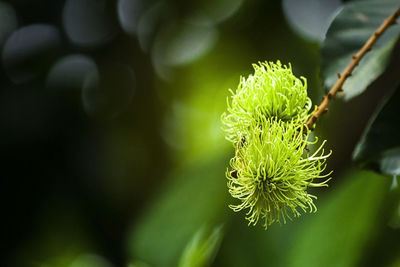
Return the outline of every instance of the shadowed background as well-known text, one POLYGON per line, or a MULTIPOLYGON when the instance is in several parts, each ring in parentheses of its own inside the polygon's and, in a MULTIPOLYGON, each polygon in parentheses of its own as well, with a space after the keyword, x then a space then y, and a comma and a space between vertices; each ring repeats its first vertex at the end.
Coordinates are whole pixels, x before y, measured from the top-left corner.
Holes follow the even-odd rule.
MULTIPOLYGON (((315 190, 319 211, 315 214, 308 214, 283 226, 273 225, 265 232, 261 226, 247 227, 244 212, 234 213, 227 206, 234 201, 227 193, 225 173, 234 149, 224 138, 219 117, 225 109, 229 88, 236 89, 240 75, 246 76, 252 72, 251 63, 268 60, 291 64, 295 75, 307 77, 309 94, 315 104, 319 103, 324 91, 320 74, 320 46, 330 22, 340 9, 341 1, 292 0, 276 1, 236 0, 197 0, 193 1, 129 0, 110 1, 104 0, 16 0, 0 2, 0 42, 1 54, 0 89, 0 134, 1 164, 0 193, 2 209, 2 266, 196 266, 377 266, 399 266, 399 214, 393 218, 392 191, 387 191, 392 181, 371 172, 354 170, 351 164, 351 153, 376 105, 374 100, 383 96, 372 89, 352 102, 336 101, 317 129, 317 134, 323 139, 328 139, 327 148, 334 150, 327 167, 335 172, 329 188, 315 190), (392 227, 387 226, 392 217, 392 227)), ((387 74, 377 81, 385 83, 393 77, 387 74)))

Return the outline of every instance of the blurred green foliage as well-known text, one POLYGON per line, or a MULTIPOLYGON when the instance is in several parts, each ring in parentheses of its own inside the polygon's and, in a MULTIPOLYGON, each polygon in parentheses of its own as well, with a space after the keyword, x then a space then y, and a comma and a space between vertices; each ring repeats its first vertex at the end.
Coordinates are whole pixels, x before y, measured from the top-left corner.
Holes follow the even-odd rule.
POLYGON ((217 252, 218 252, 219 246, 223 237, 223 232, 222 225, 214 228, 212 232, 207 236, 205 228, 201 228, 197 231, 193 237, 187 245, 183 253, 179 262, 179 267, 196 266, 209 266, 213 261, 217 252))
POLYGON ((352 101, 335 100, 327 115, 317 125, 318 136, 322 136, 333 153, 327 167, 335 171, 329 188, 310 192, 318 196, 318 213, 305 215, 284 225, 274 225, 266 231, 261 227, 248 227, 243 213, 233 213, 227 206, 235 201, 227 193, 225 173, 234 148, 224 139, 219 118, 225 108, 229 88, 236 88, 240 75, 250 75, 252 63, 266 60, 292 64, 294 75, 307 77, 310 98, 317 104, 338 69, 374 29, 399 3, 394 0, 345 1, 336 11, 332 5, 317 5, 311 0, 294 1, 220 0, 213 1, 77 0, 17 0, 12 2, 0 1, 0 40, 2 67, 0 74, 0 140, 2 171, 0 189, 4 226, 2 230, 2 266, 229 266, 400 266, 399 191, 392 177, 399 170, 398 149, 399 135, 394 121, 400 112, 398 99, 399 69, 398 25, 392 27, 373 53, 360 64, 360 72, 348 86, 352 101), (363 132, 362 146, 371 153, 358 159, 361 165, 392 175, 388 177, 373 172, 356 170, 351 165, 351 155, 363 132), (333 21, 325 39, 322 29, 310 39, 306 18, 317 12, 327 15, 314 17, 324 29, 333 21), (292 17, 296 10, 303 12, 302 16, 292 17))

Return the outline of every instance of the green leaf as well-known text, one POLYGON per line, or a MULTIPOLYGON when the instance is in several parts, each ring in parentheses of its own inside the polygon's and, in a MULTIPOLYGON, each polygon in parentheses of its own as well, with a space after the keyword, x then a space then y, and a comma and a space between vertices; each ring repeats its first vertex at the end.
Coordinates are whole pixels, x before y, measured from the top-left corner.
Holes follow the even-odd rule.
POLYGON ((364 166, 371 168, 388 175, 400 175, 400 92, 400 85, 394 94, 386 103, 380 112, 374 116, 355 149, 353 155, 354 160, 364 166))
POLYGON ((396 229, 400 229, 400 187, 399 182, 400 184, 400 178, 396 176, 394 176, 392 180, 391 188, 392 194, 392 198, 394 198, 393 204, 393 210, 389 220, 388 225, 392 228, 396 229))
MULTIPOLYGON (((346 67, 350 62, 353 56, 364 44, 385 19, 393 13, 400 5, 398 0, 366 0, 347 3, 333 21, 327 33, 326 38, 323 43, 321 52, 322 56, 322 75, 327 91, 334 85, 337 80, 337 74, 343 72, 346 67)), ((344 94, 344 98, 348 100, 362 93, 368 86, 372 82, 385 70, 390 60, 391 54, 397 40, 400 34, 400 26, 396 25, 388 28, 384 34, 377 41, 370 52, 366 54, 359 64, 353 72, 352 76, 347 79, 343 86, 344 94)))
POLYGON ((382 209, 386 204, 386 196, 389 191, 390 183, 389 179, 383 179, 378 175, 371 172, 359 171, 357 172, 351 172, 342 179, 343 183, 331 194, 330 198, 324 200, 315 216, 309 216, 308 220, 298 232, 298 235, 293 237, 290 241, 293 245, 289 257, 289 266, 295 267, 300 266, 323 266, 327 267, 332 266, 356 266, 356 263, 364 256, 364 249, 368 249, 368 245, 384 225, 381 224, 385 217, 382 213, 382 209))
MULTIPOLYGON (((205 225, 211 225, 220 224, 225 218, 228 211, 227 198, 226 179, 224 174, 226 167, 227 158, 225 157, 212 157, 205 162, 201 162, 197 161, 195 165, 176 172, 172 174, 163 192, 159 192, 152 205, 145 207, 143 215, 138 219, 133 227, 128 239, 128 251, 132 259, 143 261, 154 267, 161 266, 177 266, 182 253, 188 243, 196 232, 205 225)), ((208 240, 209 244, 216 242, 216 236, 208 240)))
POLYGON ((335 183, 331 184, 324 194, 320 194, 316 203, 319 210, 314 214, 304 214, 299 218, 280 226, 276 224, 271 226, 266 232, 261 226, 249 227, 239 215, 235 215, 225 233, 225 237, 215 261, 216 266, 234 266, 238 267, 257 266, 272 266, 276 267, 287 266, 294 267, 301 266, 314 267, 359 266, 354 264, 364 255, 364 248, 368 249, 374 240, 370 240, 380 231, 381 227, 385 227, 386 212, 391 211, 388 207, 388 197, 391 181, 371 171, 352 170, 343 175, 334 175, 335 183))
POLYGON ((207 229, 204 227, 200 228, 194 235, 186 247, 182 255, 179 265, 179 267, 199 267, 210 266, 219 248, 223 235, 222 226, 216 226, 211 233, 207 233, 207 229))

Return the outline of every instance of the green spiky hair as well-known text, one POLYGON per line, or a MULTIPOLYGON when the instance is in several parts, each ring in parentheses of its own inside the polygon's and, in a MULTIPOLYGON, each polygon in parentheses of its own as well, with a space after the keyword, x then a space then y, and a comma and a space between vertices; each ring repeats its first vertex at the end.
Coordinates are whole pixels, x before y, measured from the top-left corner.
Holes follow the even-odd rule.
POLYGON ((248 208, 247 217, 249 224, 255 225, 260 218, 265 220, 264 224, 265 228, 274 222, 286 222, 286 218, 297 217, 301 214, 298 209, 312 212, 317 210, 313 202, 314 196, 307 192, 308 187, 317 187, 326 186, 327 180, 313 182, 329 176, 321 174, 326 167, 325 160, 329 155, 324 155, 323 142, 312 155, 304 152, 307 145, 316 143, 317 139, 312 142, 307 140, 309 134, 303 132, 304 128, 301 124, 264 118, 263 124, 265 128, 254 127, 250 137, 244 144, 238 144, 235 157, 231 159, 230 164, 232 170, 227 172, 229 193, 242 202, 238 205, 229 205, 235 212, 248 208))
POLYGON ((312 104, 310 99, 307 95, 307 80, 303 77, 300 79, 293 75, 291 65, 286 66, 277 61, 277 63, 269 62, 260 62, 258 65, 253 63, 254 73, 247 78, 241 77, 239 85, 236 92, 230 91, 232 95, 231 99, 228 103, 227 113, 223 114, 222 118, 227 139, 232 142, 236 142, 238 134, 245 136, 252 122, 261 120, 264 117, 270 118, 275 117, 283 121, 293 121, 291 120, 304 121, 307 119, 312 104))
POLYGON ((290 66, 283 65, 279 62, 261 63, 253 65, 255 73, 246 79, 242 77, 236 92, 230 91, 232 95, 228 99, 228 111, 222 115, 223 129, 226 134, 226 139, 232 142, 236 150, 235 157, 231 159, 230 164, 231 170, 227 171, 229 193, 241 203, 229 206, 235 211, 247 210, 247 218, 250 224, 256 224, 262 218, 266 227, 274 222, 286 222, 287 218, 298 217, 301 211, 317 211, 313 201, 316 197, 308 193, 308 188, 326 186, 327 178, 330 174, 326 175, 322 174, 326 166, 326 159, 330 154, 324 155, 324 141, 312 155, 308 154, 307 145, 316 144, 317 140, 311 141, 310 132, 303 124, 309 116, 312 104, 307 95, 307 83, 305 78, 298 79, 293 74, 290 66))

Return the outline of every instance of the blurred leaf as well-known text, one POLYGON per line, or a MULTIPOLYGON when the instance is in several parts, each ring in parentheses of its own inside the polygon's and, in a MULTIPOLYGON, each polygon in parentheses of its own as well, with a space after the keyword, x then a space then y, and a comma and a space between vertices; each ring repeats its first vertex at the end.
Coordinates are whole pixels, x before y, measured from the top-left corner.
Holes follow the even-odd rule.
MULTIPOLYGON (((237 55, 234 59, 222 57, 209 56, 196 63, 178 71, 177 74, 179 77, 170 90, 163 90, 167 93, 175 92, 171 96, 171 103, 165 114, 162 136, 167 144, 176 151, 174 156, 179 160, 180 164, 185 164, 199 158, 207 158, 210 154, 214 154, 223 150, 227 152, 233 153, 233 149, 231 144, 224 140, 224 134, 221 128, 221 121, 220 116, 226 109, 226 100, 229 93, 228 89, 237 87, 239 77, 241 73, 238 68, 241 64, 247 66, 249 65, 248 61, 240 57, 243 55, 237 55), (175 91, 178 88, 185 88, 185 90, 175 91), (226 66, 221 69, 221 65, 226 66)), ((230 53, 238 53, 237 46, 230 53)), ((217 49, 216 54, 220 55, 224 52, 217 49)))
POLYGON ((153 63, 156 70, 160 77, 167 80, 170 80, 170 76, 167 69, 170 67, 184 66, 202 57, 212 49, 216 44, 218 37, 218 30, 206 18, 198 19, 187 20, 182 22, 176 22, 165 24, 155 38, 152 54, 153 63))
MULTIPOLYGON (((243 213, 232 213, 233 219, 227 227, 223 241, 215 260, 215 266, 233 266, 237 267, 260 266, 272 266, 276 267, 283 266, 290 266, 286 264, 288 251, 294 244, 287 241, 292 239, 293 233, 299 225, 299 220, 304 220, 301 218, 283 225, 276 224, 271 226, 266 231, 262 225, 249 226, 243 213)), ((314 216, 312 215, 304 215, 307 216, 314 216)))
POLYGON ((98 255, 94 254, 81 254, 83 255, 79 255, 69 266, 70 267, 88 267, 92 266, 101 267, 113 267, 113 265, 106 259, 98 255))
POLYGON ((392 179, 391 189, 392 193, 392 198, 394 198, 393 210, 389 220, 388 225, 392 228, 396 229, 400 229, 400 186, 399 184, 400 178, 395 176, 392 179))
POLYGON ((128 264, 128 267, 152 267, 150 266, 146 263, 139 261, 135 261, 132 263, 128 264))
POLYGON ((378 175, 371 172, 362 171, 358 172, 353 172, 343 177, 344 183, 320 206, 316 215, 307 217, 310 219, 300 230, 297 237, 291 239, 291 243, 294 244, 290 255, 290 266, 294 267, 299 266, 354 266, 363 255, 363 251, 366 247, 367 242, 371 240, 377 232, 377 225, 382 217, 381 209, 390 185, 390 181, 382 178, 378 175))
POLYGON ((393 261, 391 265, 388 266, 390 267, 400 267, 400 256, 396 256, 398 257, 393 261))
MULTIPOLYGON (((51 199, 45 207, 39 211, 39 220, 28 222, 34 225, 34 230, 27 242, 22 243, 19 251, 15 256, 14 263, 8 266, 41 266, 46 267, 55 266, 66 267, 72 265, 75 261, 79 262, 79 257, 84 255, 88 251, 96 251, 99 245, 94 242, 94 237, 90 234, 90 230, 87 226, 85 218, 76 204, 73 199, 61 200, 51 199)), ((91 265, 102 267, 103 265, 91 265)))
POLYGON ((299 34, 303 37, 314 41, 321 42, 325 37, 326 32, 334 16, 341 4, 341 0, 283 0, 282 4, 284 13, 291 27, 299 34))
POLYGON ((400 175, 400 141, 399 137, 400 127, 400 88, 398 88, 394 94, 387 102, 384 106, 374 117, 371 121, 359 143, 357 145, 354 151, 353 158, 356 161, 361 162, 365 165, 388 175, 400 175))
POLYGON ((227 196, 226 183, 224 175, 224 171, 227 160, 225 157, 213 158, 208 162, 196 162, 195 166, 179 172, 173 175, 164 191, 157 196, 153 205, 147 207, 145 212, 134 227, 128 241, 128 248, 133 259, 143 260, 151 266, 176 266, 179 260, 180 255, 193 234, 205 224, 212 224, 220 222, 225 215, 224 210, 228 210, 226 196, 227 196))
POLYGON ((392 216, 392 217, 389 222, 389 226, 395 229, 400 229, 400 202, 399 202, 396 209, 394 209, 392 216))
MULTIPOLYGON (((399 7, 399 0, 367 0, 346 3, 343 9, 332 22, 322 46, 322 74, 327 91, 332 87, 337 80, 337 73, 341 73, 350 62, 354 54, 358 51, 385 19, 399 7)), ((400 26, 396 25, 390 27, 379 39, 375 44, 373 48, 361 61, 359 65, 354 71, 351 77, 346 80, 343 87, 345 93, 344 98, 348 100, 362 93, 370 83, 374 81, 385 69, 390 60, 391 53, 399 36, 400 30, 400 26)))
POLYGON ((239 219, 232 221, 236 224, 226 230, 224 239, 216 259, 216 266, 233 266, 237 267, 258 266, 288 266, 292 267, 301 266, 311 267, 316 266, 357 266, 353 264, 361 257, 362 250, 380 229, 379 224, 386 218, 380 214, 381 208, 389 202, 386 198, 391 182, 372 172, 362 171, 352 171, 343 176, 334 178, 343 182, 339 185, 331 184, 325 195, 320 195, 317 203, 318 211, 314 214, 305 214, 299 218, 284 225, 273 225, 266 231, 261 227, 248 227, 242 218, 238 215, 234 217, 239 219))
POLYGON ((215 227, 211 233, 207 233, 206 229, 204 227, 199 229, 194 235, 190 241, 187 245, 184 251, 180 260, 179 267, 195 267, 210 266, 219 248, 223 235, 222 226, 217 226, 219 227, 215 227))
POLYGON ((204 11, 204 15, 208 17, 215 23, 219 23, 223 22, 227 20, 235 14, 241 7, 244 1, 245 0, 203 0, 201 1, 191 1, 190 4, 194 9, 194 10, 198 11, 198 14, 202 14, 204 11))
POLYGON ((118 14, 118 18, 122 28, 127 34, 135 36, 137 34, 139 22, 144 13, 153 5, 155 1, 143 0, 119 0, 117 6, 118 14))

